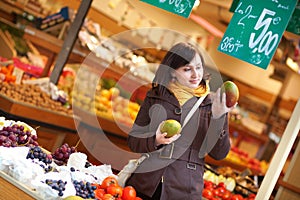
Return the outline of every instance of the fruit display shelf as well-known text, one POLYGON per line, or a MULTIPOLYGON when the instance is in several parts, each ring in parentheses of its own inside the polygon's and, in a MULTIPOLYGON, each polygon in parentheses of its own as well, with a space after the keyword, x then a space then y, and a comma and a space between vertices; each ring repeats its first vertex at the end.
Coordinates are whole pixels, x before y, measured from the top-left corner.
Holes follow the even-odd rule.
POLYGON ((61 113, 39 107, 25 103, 19 102, 0 94, 0 111, 2 115, 8 118, 16 119, 22 121, 24 121, 29 124, 33 127, 38 129, 39 139, 39 143, 45 148, 51 151, 55 149, 62 144, 66 135, 69 134, 73 135, 76 133, 76 129, 74 121, 75 116, 71 116, 61 113))
POLYGON ((110 134, 112 134, 125 139, 127 138, 127 135, 130 129, 130 127, 126 125, 121 123, 117 123, 114 121, 105 117, 98 116, 92 113, 79 108, 74 107, 76 116, 80 116, 75 121, 77 129, 79 125, 83 123, 84 124, 88 125, 97 129, 101 129, 110 134))
POLYGON ((22 198, 23 200, 27 200, 42 199, 36 194, 37 193, 26 186, 26 185, 18 181, 12 177, 0 170, 0 191, 1 191, 0 195, 0 199, 13 200, 19 199, 22 198))
POLYGON ((76 118, 76 116, 72 116, 50 110, 35 106, 29 104, 16 101, 5 96, 0 94, 0 107, 2 111, 10 114, 16 116, 43 123, 62 128, 71 130, 75 130, 74 117, 76 118))
MULTIPOLYGON (((205 159, 205 162, 211 165, 216 166, 226 166, 231 167, 231 168, 240 172, 244 171, 244 170, 248 169, 248 167, 244 165, 224 159, 222 160, 216 160, 214 159, 209 156, 208 155, 205 159)), ((254 169, 251 169, 252 175, 262 175, 261 172, 254 169)))
POLYGON ((230 122, 229 127, 230 134, 233 136, 236 134, 237 134, 236 140, 234 145, 238 147, 239 147, 242 141, 245 140, 250 139, 254 141, 259 147, 256 153, 256 156, 254 156, 258 159, 260 159, 266 148, 269 140, 269 137, 264 133, 259 134, 252 131, 248 128, 242 124, 239 124, 234 122, 230 122))

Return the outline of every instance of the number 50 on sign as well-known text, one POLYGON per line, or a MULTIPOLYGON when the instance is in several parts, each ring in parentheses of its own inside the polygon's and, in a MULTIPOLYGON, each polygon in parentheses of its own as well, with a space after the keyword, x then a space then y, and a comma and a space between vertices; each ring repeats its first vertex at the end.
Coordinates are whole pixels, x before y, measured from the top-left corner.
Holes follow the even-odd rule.
POLYGON ((240 59, 257 66, 266 69, 272 58, 294 10, 298 0, 240 0, 235 10, 232 18, 218 48, 219 51, 240 59))

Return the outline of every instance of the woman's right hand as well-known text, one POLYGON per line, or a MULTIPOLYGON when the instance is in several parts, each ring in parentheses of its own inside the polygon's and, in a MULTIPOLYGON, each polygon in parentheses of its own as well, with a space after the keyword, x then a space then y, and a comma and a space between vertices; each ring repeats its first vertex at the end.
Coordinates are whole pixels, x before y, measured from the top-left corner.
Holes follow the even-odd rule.
POLYGON ((167 133, 166 132, 162 133, 160 130, 160 128, 163 123, 164 122, 161 122, 156 131, 156 146, 158 146, 162 144, 169 144, 173 142, 178 139, 181 135, 182 134, 177 134, 173 136, 168 138, 166 137, 167 133))

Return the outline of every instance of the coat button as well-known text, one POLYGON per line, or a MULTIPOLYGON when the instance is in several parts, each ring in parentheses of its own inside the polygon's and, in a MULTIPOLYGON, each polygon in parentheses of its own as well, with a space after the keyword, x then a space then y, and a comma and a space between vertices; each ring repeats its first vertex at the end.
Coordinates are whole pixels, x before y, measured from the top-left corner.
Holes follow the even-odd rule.
POLYGON ((178 115, 180 115, 182 112, 181 108, 175 108, 174 113, 178 115))

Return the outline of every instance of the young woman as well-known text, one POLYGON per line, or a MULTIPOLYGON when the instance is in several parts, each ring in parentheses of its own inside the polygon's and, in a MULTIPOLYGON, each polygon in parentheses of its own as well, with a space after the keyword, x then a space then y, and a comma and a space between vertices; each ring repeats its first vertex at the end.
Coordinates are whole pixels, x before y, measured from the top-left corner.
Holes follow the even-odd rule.
POLYGON ((133 185, 138 192, 138 196, 145 200, 150 199, 161 200, 193 200, 202 199, 204 163, 204 157, 208 154, 215 159, 221 159, 225 158, 230 149, 227 114, 232 108, 226 107, 225 100, 225 94, 220 94, 220 88, 214 93, 209 91, 209 86, 204 74, 204 61, 202 57, 195 47, 188 43, 178 43, 171 48, 166 54, 158 68, 152 84, 152 88, 148 92, 141 107, 131 131, 128 137, 128 145, 133 152, 142 153, 150 153, 150 157, 145 160, 137 169, 127 181, 126 185, 133 185), (182 124, 186 116, 196 102, 201 96, 205 96, 204 100, 190 119, 186 126, 181 131, 181 133, 170 138, 166 138, 166 133, 160 133, 160 126, 163 121, 169 119, 174 119, 182 124))

